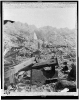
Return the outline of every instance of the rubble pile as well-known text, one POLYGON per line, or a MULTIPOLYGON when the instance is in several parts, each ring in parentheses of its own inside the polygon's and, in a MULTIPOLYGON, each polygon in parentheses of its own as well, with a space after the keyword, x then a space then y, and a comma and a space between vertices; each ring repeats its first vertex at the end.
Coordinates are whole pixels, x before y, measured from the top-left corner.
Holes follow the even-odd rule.
MULTIPOLYGON (((28 36, 24 35, 24 38, 20 36, 19 38, 19 34, 21 33, 16 34, 18 35, 14 35, 18 38, 22 40, 18 41, 20 40, 16 40, 18 45, 15 48, 12 44, 12 47, 11 46, 11 44, 5 45, 5 48, 9 48, 6 46, 10 46, 11 48, 10 49, 4 56, 4 77, 5 75, 4 83, 5 91, 16 92, 23 92, 21 91, 30 92, 58 92, 65 91, 70 92, 68 91, 75 92, 76 92, 76 51, 74 50, 74 46, 63 45, 56 45, 55 42, 56 41, 57 43, 58 44, 59 42, 58 43, 55 39, 54 44, 49 42, 48 41, 45 45, 45 41, 41 40, 43 42, 39 43, 40 39, 34 40, 32 36, 30 40, 30 38, 28 34, 28 36), (6 78, 7 75, 11 76, 11 73, 13 73, 11 77, 8 77, 6 78), (18 70, 17 68, 18 71, 15 70, 17 66, 18 70), (29 60, 30 58, 30 62, 29 60), (20 67, 20 71, 19 69, 20 67), (12 82, 11 80, 12 78, 12 82)), ((28 30, 24 28, 26 33, 29 34, 28 30)), ((9 35, 9 34, 13 36, 11 33, 4 33, 9 35)), ((15 45, 15 44, 13 41, 12 43, 15 45)), ((16 29, 15 34, 17 31, 16 29)), ((31 32, 30 35, 32 34, 31 32)), ((11 39, 10 36, 9 38, 11 39)))
MULTIPOLYGON (((57 60, 58 58, 58 65, 59 63, 58 68, 56 65, 55 67, 55 71, 59 72, 58 73, 57 77, 56 77, 55 82, 53 77, 51 78, 47 78, 43 72, 42 69, 38 69, 37 71, 37 69, 33 69, 32 72, 32 78, 31 75, 31 70, 28 74, 28 71, 25 71, 22 75, 18 74, 19 77, 15 79, 18 81, 14 83, 16 83, 16 87, 19 87, 15 89, 20 92, 24 90, 24 91, 29 92, 37 92, 35 91, 42 92, 46 92, 44 91, 51 92, 57 92, 61 91, 65 88, 73 89, 74 87, 76 90, 76 82, 75 84, 76 80, 76 72, 74 68, 76 68, 74 64, 75 64, 75 63, 67 59, 68 60, 59 59, 63 56, 61 55, 56 55, 58 56, 57 60), (60 80, 65 80, 67 82, 65 86, 63 86, 65 83, 63 83, 63 81, 60 80), (74 85, 72 85, 68 82, 72 82, 70 83, 74 82, 74 85), (69 86, 67 85, 70 84, 69 86), (73 69, 73 73, 72 71, 73 69), (63 84, 62 86, 62 82, 63 84), (50 81, 47 81, 48 80, 50 81), (22 85, 23 84, 25 85, 22 85)), ((52 54, 47 53, 49 54, 45 54, 45 52, 41 51, 42 53, 40 55, 39 61, 37 62, 44 62, 48 60, 53 59, 55 54, 51 53, 52 54)), ((13 91, 11 88, 10 92, 13 91)), ((25 59, 28 59, 26 56, 25 59)), ((24 59, 23 57, 20 58, 24 59)), ((73 91, 75 91, 74 89, 73 91)), ((17 57, 16 58, 17 60, 17 57)), ((19 60, 20 62, 20 59, 19 60)))

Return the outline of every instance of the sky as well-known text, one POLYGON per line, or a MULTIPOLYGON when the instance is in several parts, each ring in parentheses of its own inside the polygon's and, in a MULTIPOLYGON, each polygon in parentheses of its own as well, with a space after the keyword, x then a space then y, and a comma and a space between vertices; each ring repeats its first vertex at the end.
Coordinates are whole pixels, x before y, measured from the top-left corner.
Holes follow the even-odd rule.
POLYGON ((58 28, 62 28, 69 27, 67 28, 71 29, 75 28, 76 24, 76 5, 75 7, 73 6, 74 4, 69 5, 68 3, 67 5, 69 6, 65 6, 66 4, 65 5, 63 4, 53 4, 52 7, 49 3, 49 7, 45 6, 48 4, 44 5, 44 3, 42 6, 38 6, 42 4, 41 3, 39 4, 38 2, 38 5, 33 5, 32 3, 29 7, 28 5, 30 4, 24 3, 26 4, 21 4, 17 3, 16 5, 16 3, 12 4, 8 4, 4 3, 3 6, 3 20, 8 20, 19 21, 23 23, 26 23, 30 25, 34 25, 38 28, 45 26, 50 26, 58 28))

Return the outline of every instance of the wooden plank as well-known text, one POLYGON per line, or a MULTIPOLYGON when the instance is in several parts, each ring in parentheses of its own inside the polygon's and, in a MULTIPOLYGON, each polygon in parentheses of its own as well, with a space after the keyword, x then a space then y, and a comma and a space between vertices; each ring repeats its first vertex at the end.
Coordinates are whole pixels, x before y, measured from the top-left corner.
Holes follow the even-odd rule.
POLYGON ((12 69, 10 66, 9 70, 5 71, 4 74, 4 78, 7 78, 13 75, 22 69, 26 67, 27 68, 32 64, 33 64, 35 57, 34 57, 30 59, 26 61, 25 61, 22 63, 12 67, 12 69))
POLYGON ((28 67, 29 66, 34 63, 35 57, 34 57, 32 58, 31 58, 27 61, 25 61, 22 63, 18 65, 14 66, 15 72, 16 73, 22 69, 26 67, 27 69, 28 67))

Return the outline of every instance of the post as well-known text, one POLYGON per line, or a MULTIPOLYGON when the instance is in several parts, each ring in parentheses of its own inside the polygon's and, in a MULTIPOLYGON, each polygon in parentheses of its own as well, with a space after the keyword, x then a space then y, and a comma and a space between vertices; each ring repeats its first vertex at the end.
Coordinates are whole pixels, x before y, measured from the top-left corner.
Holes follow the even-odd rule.
POLYGON ((32 65, 31 68, 31 73, 30 84, 30 91, 31 93, 32 81, 32 65))

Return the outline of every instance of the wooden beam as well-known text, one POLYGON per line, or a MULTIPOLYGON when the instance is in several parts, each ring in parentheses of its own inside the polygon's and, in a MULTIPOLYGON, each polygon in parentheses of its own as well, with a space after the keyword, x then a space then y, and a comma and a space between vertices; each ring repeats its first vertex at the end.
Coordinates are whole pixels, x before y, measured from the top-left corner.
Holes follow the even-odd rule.
POLYGON ((26 68, 27 68, 34 63, 35 57, 31 58, 29 60, 25 61, 22 63, 15 66, 14 66, 7 71, 3 73, 5 74, 4 77, 5 78, 7 78, 21 70, 21 69, 26 68))

